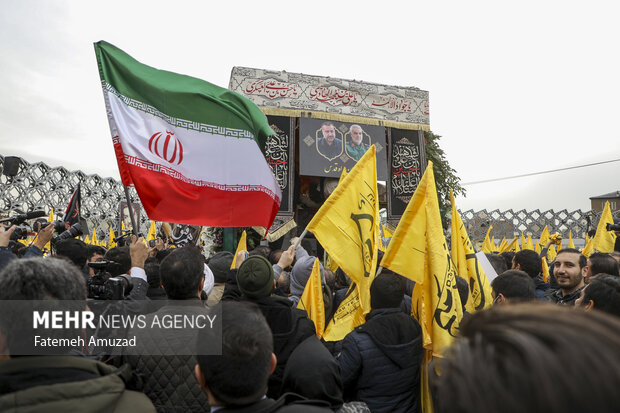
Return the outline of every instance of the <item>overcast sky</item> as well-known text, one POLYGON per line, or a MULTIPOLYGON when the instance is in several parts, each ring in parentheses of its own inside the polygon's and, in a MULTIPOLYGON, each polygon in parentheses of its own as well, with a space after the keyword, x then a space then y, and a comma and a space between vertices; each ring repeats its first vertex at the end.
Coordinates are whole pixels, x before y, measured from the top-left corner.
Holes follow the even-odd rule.
MULTIPOLYGON (((612 1, 523 1, 512 4, 496 1, 311 1, 234 1, 226 2, 192 1, 63 1, 3 0, 0 23, 0 153, 106 176, 119 177, 110 136, 93 46, 94 41, 107 40, 147 65, 197 77, 227 88, 233 65, 296 72, 402 86, 415 86, 430 92, 431 129, 442 137, 440 144, 464 183, 620 159, 617 118, 620 111, 620 66, 618 54, 620 3, 612 1)), ((456 198, 459 209, 590 209, 589 197, 620 190, 620 161, 607 164, 511 180, 467 186, 467 198, 456 198)))

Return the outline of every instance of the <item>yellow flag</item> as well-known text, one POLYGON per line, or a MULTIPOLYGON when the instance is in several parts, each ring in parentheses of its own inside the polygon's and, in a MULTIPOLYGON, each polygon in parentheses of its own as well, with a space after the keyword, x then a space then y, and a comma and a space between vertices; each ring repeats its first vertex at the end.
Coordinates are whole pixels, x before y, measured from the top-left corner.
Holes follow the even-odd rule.
POLYGON ((589 257, 592 254, 593 250, 593 238, 589 238, 586 234, 586 238, 584 247, 581 251, 581 254, 585 256, 585 257, 589 257))
POLYGON ((109 249, 116 247, 115 236, 112 227, 109 228, 109 233, 107 247, 109 249))
POLYGON ((548 282, 550 274, 549 269, 548 263, 546 258, 544 257, 543 256, 541 260, 542 264, 542 277, 544 282, 548 282))
POLYGON ((306 311, 309 319, 313 321, 315 326, 317 337, 320 339, 323 335, 325 327, 325 313, 321 280, 319 260, 315 258, 315 260, 311 274, 307 282, 301 297, 296 308, 306 311))
POLYGON ((521 233, 521 249, 526 249, 526 239, 522 231, 521 233))
POLYGON ((90 239, 88 235, 86 235, 83 242, 86 244, 91 244, 91 243, 90 239))
POLYGON ((552 244, 549 248, 547 254, 547 261, 550 262, 554 261, 556 256, 557 256, 557 252, 555 247, 556 246, 552 244))
POLYGON ((492 303, 491 288, 488 280, 476 257, 474 248, 467 233, 461 217, 457 209, 452 191, 450 191, 450 195, 452 207, 451 232, 451 244, 450 253, 458 275, 468 281, 470 292, 470 296, 466 306, 467 311, 471 313, 484 308, 489 307, 492 303))
POLYGON ((389 238, 391 238, 393 236, 393 232, 386 226, 381 225, 384 236, 384 237, 389 238))
POLYGON ((511 242, 505 244, 504 248, 500 248, 500 253, 507 251, 512 252, 517 252, 521 249, 519 249, 518 236, 515 236, 511 242))
POLYGON ((340 341, 357 326, 362 325, 365 321, 365 314, 360 304, 359 291, 358 287, 353 283, 348 292, 346 297, 339 306, 330 322, 325 329, 323 337, 324 341, 340 341))
POLYGON ((236 268, 236 264, 237 254, 241 251, 246 250, 247 252, 247 242, 246 237, 247 239, 246 231, 244 230, 239 240, 238 244, 230 269, 234 269, 236 268))
POLYGON ((491 253, 494 251, 494 247, 490 240, 489 235, 494 226, 490 225, 485 236, 484 241, 482 247, 482 251, 485 253, 491 253))
POLYGON ((573 230, 569 231, 569 237, 568 244, 568 248, 575 248, 575 245, 572 236, 572 231, 573 230))
POLYGON ((505 238, 506 237, 503 237, 497 250, 499 252, 503 252, 508 245, 508 243, 505 238))
POLYGON ((539 255, 550 238, 550 236, 547 225, 545 226, 541 234, 539 239, 536 244, 535 250, 539 255))
MULTIPOLYGON (((49 213, 47 222, 54 222, 54 212, 53 208, 50 208, 50 213, 49 213)), ((51 242, 49 242, 44 246, 44 250, 50 251, 51 247, 51 242)), ((38 238, 38 233, 37 236, 38 238)), ((35 238, 36 240, 36 237, 35 238)))
POLYGON ((584 256, 588 257, 594 252, 610 253, 610 252, 614 251, 614 246, 616 238, 614 231, 607 231, 606 226, 608 224, 614 224, 613 218, 608 200, 606 202, 594 236, 591 243, 591 251, 587 251, 587 256, 584 252, 584 256))
POLYGON ((357 284, 362 307, 365 313, 370 312, 370 302, 369 289, 375 274, 379 234, 379 224, 376 164, 375 157, 376 149, 373 144, 366 152, 327 199, 305 228, 313 234, 328 253, 333 261, 357 284))
POLYGON ((151 221, 151 224, 147 234, 146 241, 148 241, 155 240, 157 237, 156 225, 155 221, 151 221))
POLYGON ((524 249, 534 250, 534 247, 533 242, 531 236, 531 234, 528 234, 528 240, 527 238, 526 248, 524 249))
POLYGON ((97 238, 97 232, 96 228, 92 230, 94 231, 93 232, 91 240, 91 244, 94 245, 100 245, 100 244, 97 238))
POLYGON ((456 284, 456 275, 446 243, 442 227, 432 162, 429 162, 425 172, 398 225, 381 263, 382 266, 415 281, 417 288, 422 290, 416 301, 411 303, 418 308, 419 322, 428 337, 424 340, 427 349, 432 350, 433 355, 441 356, 457 334, 462 314, 462 307, 456 284), (419 311, 423 306, 424 314, 419 311))
POLYGON ((336 262, 332 260, 328 253, 325 262, 325 268, 329 269, 330 271, 335 272, 338 268, 338 266, 336 262))

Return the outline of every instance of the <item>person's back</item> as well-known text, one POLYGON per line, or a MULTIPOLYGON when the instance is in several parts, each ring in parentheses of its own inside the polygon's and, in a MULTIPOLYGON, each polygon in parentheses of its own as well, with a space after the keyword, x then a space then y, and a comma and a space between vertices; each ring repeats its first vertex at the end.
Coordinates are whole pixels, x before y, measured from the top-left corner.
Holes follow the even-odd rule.
MULTIPOLYGON (((208 399, 192 376, 196 360, 193 351, 196 341, 197 329, 187 328, 183 325, 178 328, 167 328, 156 330, 149 328, 132 329, 129 333, 129 337, 136 336, 137 341, 145 344, 139 351, 128 347, 125 353, 125 358, 144 378, 144 392, 152 401, 159 412, 183 412, 202 411, 208 408, 208 399)), ((167 304, 155 312, 147 315, 144 323, 150 327, 157 321, 171 320, 188 317, 192 319, 206 315, 207 311, 198 297, 203 288, 204 266, 200 253, 195 249, 184 247, 173 251, 162 262, 160 266, 161 281, 168 297, 167 304)))
POLYGON ((419 408, 419 370, 423 352, 421 328, 416 320, 399 309, 404 293, 404 287, 400 279, 394 274, 382 274, 374 280, 371 286, 371 305, 373 309, 366 317, 366 322, 345 337, 341 352, 335 356, 340 366, 345 393, 345 400, 359 400, 365 402, 373 412, 417 412, 419 408))
POLYGON ((294 393, 287 393, 277 400, 272 399, 266 396, 268 378, 277 365, 269 328, 260 311, 254 303, 225 301, 221 305, 221 318, 222 332, 220 336, 209 328, 201 330, 198 337, 196 375, 198 382, 209 397, 209 403, 221 413, 232 412, 265 413, 277 412, 284 413, 305 412, 309 413, 330 412, 329 403, 318 400, 310 400, 294 393), (202 350, 215 341, 221 342, 221 355, 204 355, 202 350))
MULTIPOLYGON (((0 354, 8 354, 7 359, 0 361, 0 412, 39 412, 48 411, 71 412, 155 412, 154 406, 143 393, 129 390, 131 383, 135 383, 131 368, 127 365, 116 368, 88 358, 74 355, 27 356, 23 347, 17 347, 12 336, 12 327, 22 331, 23 322, 28 322, 28 315, 23 314, 24 320, 0 316, 0 354)), ((0 274, 0 301, 15 300, 61 300, 84 301, 85 309, 86 289, 83 276, 76 267, 62 260, 51 258, 13 260, 0 274)), ((75 337, 73 329, 62 329, 63 337, 75 337)))
POLYGON ((273 269, 269 261, 263 257, 254 255, 250 257, 241 264, 237 272, 237 283, 242 294, 241 299, 250 301, 258 305, 270 328, 273 339, 273 349, 277 359, 277 364, 274 372, 269 378, 269 389, 266 395, 276 398, 282 395, 280 391, 284 369, 288 358, 297 346, 308 337, 316 335, 314 324, 308 319, 305 311, 294 308, 293 302, 283 297, 272 295, 274 287, 274 280, 273 269))

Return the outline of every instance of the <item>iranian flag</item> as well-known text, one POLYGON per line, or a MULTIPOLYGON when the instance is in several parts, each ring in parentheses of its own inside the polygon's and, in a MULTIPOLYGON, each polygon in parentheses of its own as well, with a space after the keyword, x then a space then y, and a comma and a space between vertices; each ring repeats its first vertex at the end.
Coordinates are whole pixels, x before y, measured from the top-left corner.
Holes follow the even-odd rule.
POLYGON ((269 229, 279 208, 281 194, 278 184, 261 151, 268 136, 273 134, 264 115, 257 106, 246 98, 234 92, 191 77, 156 69, 142 64, 111 44, 102 41, 94 44, 99 69, 112 138, 122 181, 125 186, 134 186, 148 215, 151 220, 185 224, 230 227, 261 226, 269 229))

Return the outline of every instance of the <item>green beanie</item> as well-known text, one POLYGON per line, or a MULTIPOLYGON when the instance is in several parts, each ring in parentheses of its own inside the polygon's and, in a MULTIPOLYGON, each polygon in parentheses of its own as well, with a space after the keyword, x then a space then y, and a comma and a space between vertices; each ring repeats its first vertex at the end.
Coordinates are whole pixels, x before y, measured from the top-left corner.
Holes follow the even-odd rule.
POLYGON ((254 255, 249 257, 242 263, 237 272, 237 281, 240 291, 249 298, 257 299, 269 296, 274 288, 274 275, 271 263, 265 258, 259 255, 254 255))

